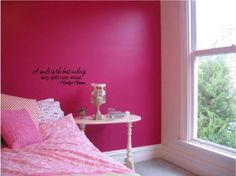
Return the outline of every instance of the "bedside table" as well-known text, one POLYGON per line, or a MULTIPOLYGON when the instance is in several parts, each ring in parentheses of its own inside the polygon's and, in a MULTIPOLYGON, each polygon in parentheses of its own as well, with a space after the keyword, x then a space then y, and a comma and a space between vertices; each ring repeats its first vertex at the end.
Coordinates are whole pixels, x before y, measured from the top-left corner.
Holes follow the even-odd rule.
POLYGON ((132 138, 131 140, 132 132, 132 123, 135 122, 139 121, 141 120, 141 116, 131 114, 126 117, 113 119, 109 118, 108 115, 104 115, 108 118, 107 119, 99 120, 92 120, 92 116, 85 116, 84 119, 75 118, 75 122, 79 125, 81 130, 84 132, 86 127, 86 125, 93 125, 108 124, 112 124, 127 123, 128 127, 127 140, 127 156, 125 159, 125 165, 131 169, 135 170, 134 169, 134 164, 132 160, 131 154, 132 150, 132 138))

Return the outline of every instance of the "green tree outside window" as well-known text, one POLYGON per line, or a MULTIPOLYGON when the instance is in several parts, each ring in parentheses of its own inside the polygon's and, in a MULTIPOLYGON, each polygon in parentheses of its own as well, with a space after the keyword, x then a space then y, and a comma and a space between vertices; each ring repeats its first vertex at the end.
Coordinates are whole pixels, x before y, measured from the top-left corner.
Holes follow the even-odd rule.
POLYGON ((230 71, 226 61, 223 57, 219 55, 220 56, 207 56, 203 58, 198 58, 198 138, 206 140, 215 143, 233 148, 236 148, 236 89, 233 85, 232 81, 232 77, 230 75, 230 71))

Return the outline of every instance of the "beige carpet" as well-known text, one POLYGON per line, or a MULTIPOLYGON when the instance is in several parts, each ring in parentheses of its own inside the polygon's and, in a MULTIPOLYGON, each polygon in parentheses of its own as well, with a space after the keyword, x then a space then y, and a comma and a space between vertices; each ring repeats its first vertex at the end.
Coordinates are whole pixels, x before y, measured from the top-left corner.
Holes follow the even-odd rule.
POLYGON ((169 162, 159 158, 157 159, 144 161, 142 162, 135 163, 135 171, 142 176, 195 176, 195 175, 185 170, 184 169, 170 163, 169 162))

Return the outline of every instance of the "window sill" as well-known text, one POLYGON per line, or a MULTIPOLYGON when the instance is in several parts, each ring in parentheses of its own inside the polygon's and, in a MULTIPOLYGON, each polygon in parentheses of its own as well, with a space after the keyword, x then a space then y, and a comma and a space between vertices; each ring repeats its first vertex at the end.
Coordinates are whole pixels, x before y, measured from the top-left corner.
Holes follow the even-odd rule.
POLYGON ((177 143, 182 146, 187 148, 195 150, 194 149, 200 150, 204 152, 209 152, 220 156, 221 157, 229 159, 231 159, 235 160, 236 158, 236 152, 230 152, 219 149, 200 142, 191 140, 191 141, 178 140, 177 143))

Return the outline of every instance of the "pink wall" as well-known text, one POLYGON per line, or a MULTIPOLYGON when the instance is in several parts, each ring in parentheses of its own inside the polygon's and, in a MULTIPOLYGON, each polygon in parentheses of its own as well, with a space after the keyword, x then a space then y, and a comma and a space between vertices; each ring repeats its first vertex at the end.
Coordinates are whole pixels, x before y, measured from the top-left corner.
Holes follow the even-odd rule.
MULTIPOLYGON (((103 82, 107 84, 107 102, 102 107, 102 112, 106 113, 108 107, 113 107, 119 110, 128 110, 132 113, 138 114, 142 116, 142 121, 135 123, 133 129, 133 147, 155 144, 161 143, 161 81, 160 36, 160 2, 2 2, 2 92, 5 93, 23 97, 41 99, 49 97, 53 97, 61 102, 62 109, 67 113, 72 112, 75 114, 78 109, 82 107, 86 107, 89 114, 94 113, 94 106, 90 104, 90 83, 95 82, 103 82), (79 67, 86 70, 87 72, 82 81, 86 81, 86 85, 79 85, 65 86, 53 81, 40 80, 38 76, 32 75, 32 71, 37 67, 44 68, 56 68, 61 66, 73 69, 79 67)), ((126 125, 91 126, 87 128, 87 134, 97 147, 104 151, 125 148, 126 146, 126 125)))

